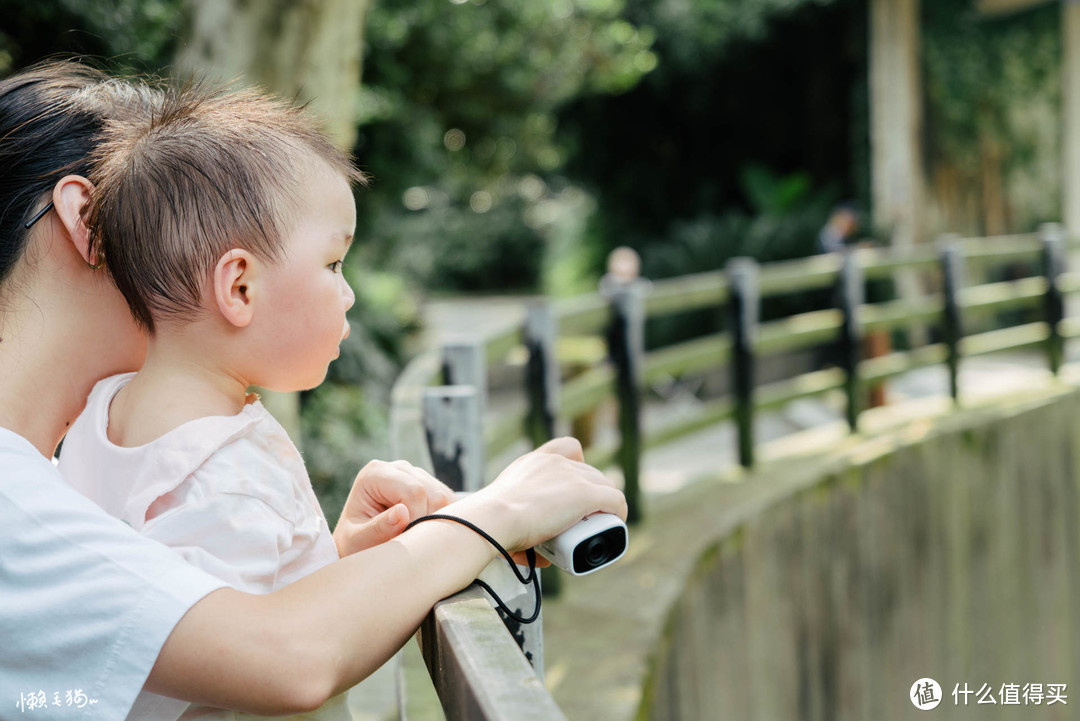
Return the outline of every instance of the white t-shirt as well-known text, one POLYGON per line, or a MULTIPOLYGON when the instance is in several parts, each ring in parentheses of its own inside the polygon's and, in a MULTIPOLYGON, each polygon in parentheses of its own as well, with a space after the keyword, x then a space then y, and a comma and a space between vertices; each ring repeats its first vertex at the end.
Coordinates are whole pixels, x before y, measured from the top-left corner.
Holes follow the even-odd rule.
POLYGON ((23 437, 0 427, 0 718, 117 720, 126 716, 171 631, 188 609, 208 593, 225 585, 222 581, 182 561, 171 549, 142 538, 67 486, 54 466, 23 437))
MULTIPOLYGON (((258 401, 247 404, 238 415, 205 417, 188 422, 141 447, 119 447, 107 439, 111 399, 135 374, 123 374, 100 381, 90 394, 84 411, 70 428, 61 451, 59 467, 66 482, 142 535, 171 547, 190 562, 244 592, 265 594, 283 587, 338 559, 337 549, 299 453, 283 428, 258 401)), ((179 719, 250 719, 256 717, 190 705, 144 692, 136 703, 130 718, 172 721, 179 719)), ((343 694, 304 718, 348 719, 343 694)))

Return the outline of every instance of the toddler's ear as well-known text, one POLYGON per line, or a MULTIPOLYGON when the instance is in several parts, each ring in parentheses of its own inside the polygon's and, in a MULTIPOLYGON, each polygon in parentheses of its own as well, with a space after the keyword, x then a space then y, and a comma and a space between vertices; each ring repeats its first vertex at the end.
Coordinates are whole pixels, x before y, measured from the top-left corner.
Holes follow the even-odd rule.
POLYGON ((257 273, 257 261, 248 251, 240 249, 232 249, 221 257, 215 267, 211 281, 215 301, 220 312, 226 321, 237 327, 245 327, 251 322, 253 315, 253 306, 251 292, 251 283, 257 273))

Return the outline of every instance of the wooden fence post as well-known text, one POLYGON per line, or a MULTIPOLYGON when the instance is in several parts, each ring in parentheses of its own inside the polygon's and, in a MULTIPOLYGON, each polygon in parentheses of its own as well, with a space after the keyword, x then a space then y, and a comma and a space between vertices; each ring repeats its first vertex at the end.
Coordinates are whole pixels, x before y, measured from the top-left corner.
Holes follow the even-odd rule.
POLYGON ((950 393, 954 403, 959 403, 959 391, 958 378, 960 359, 959 343, 963 336, 962 312, 959 302, 959 296, 963 286, 964 266, 962 252, 956 235, 950 234, 941 237, 941 265, 943 277, 944 311, 942 322, 943 339, 947 346, 947 362, 950 384, 950 393))
POLYGON ((759 269, 757 262, 750 258, 734 258, 729 260, 725 268, 730 290, 728 313, 732 336, 732 360, 731 367, 732 391, 735 398, 735 417, 738 434, 738 448, 740 465, 747 468, 754 465, 754 346, 760 314, 759 269))
POLYGON ((610 354, 616 369, 616 391, 618 402, 618 424, 620 432, 620 446, 618 456, 624 477, 624 490, 628 506, 627 523, 634 523, 640 520, 643 512, 640 489, 641 432, 640 427, 641 400, 644 366, 644 335, 645 313, 642 281, 632 281, 625 283, 612 284, 608 291, 611 311, 611 321, 608 337, 610 354))
POLYGON ((555 346, 558 335, 558 320, 550 303, 543 301, 528 306, 523 331, 524 341, 528 354, 526 370, 526 386, 528 405, 526 433, 535 448, 555 437, 555 426, 559 411, 560 370, 556 356, 555 346))
MULTIPOLYGON (((527 307, 523 335, 528 354, 526 369, 526 385, 528 408, 525 424, 525 431, 534 448, 539 446, 555 437, 555 426, 559 411, 560 371, 555 349, 558 332, 557 318, 549 301, 541 301, 527 307)), ((553 565, 542 570, 542 588, 544 596, 555 597, 561 592, 562 582, 561 571, 553 565)))
POLYGON ((852 249, 847 249, 843 254, 836 288, 838 304, 842 313, 842 325, 839 341, 841 365, 845 372, 845 391, 847 395, 847 419, 851 432, 857 432, 858 415, 861 409, 861 384, 858 375, 858 367, 863 340, 863 335, 860 323, 861 307, 865 301, 865 285, 863 273, 856 254, 852 249))
POLYGON ((1065 314, 1064 298, 1058 286, 1058 278, 1065 270, 1065 232, 1062 224, 1048 223, 1040 226, 1039 233, 1042 244, 1042 257, 1043 271, 1047 281, 1047 290, 1044 302, 1045 319, 1049 327, 1049 335, 1047 341, 1047 353, 1050 370, 1057 376, 1064 357, 1064 340, 1060 332, 1059 325, 1065 314))
POLYGON ((487 391, 487 376, 486 359, 483 345, 478 339, 462 339, 445 343, 442 347, 442 363, 443 383, 448 386, 459 385, 473 386, 477 389, 481 422, 486 411, 487 391))
MULTIPOLYGON (((480 395, 476 387, 459 385, 425 388, 423 399, 423 420, 435 476, 456 491, 476 491, 482 487, 484 475, 484 444, 480 410, 480 395)), ((482 577, 500 596, 507 606, 522 616, 531 613, 535 602, 530 586, 521 585, 500 556, 483 572, 482 577)), ((541 679, 543 675, 542 615, 534 622, 527 625, 519 624, 496 608, 497 612, 541 679)))
POLYGON ((475 386, 456 385, 425 388, 423 398, 423 421, 435 476, 456 491, 476 491, 482 487, 484 471, 484 442, 480 417, 480 396, 475 386))

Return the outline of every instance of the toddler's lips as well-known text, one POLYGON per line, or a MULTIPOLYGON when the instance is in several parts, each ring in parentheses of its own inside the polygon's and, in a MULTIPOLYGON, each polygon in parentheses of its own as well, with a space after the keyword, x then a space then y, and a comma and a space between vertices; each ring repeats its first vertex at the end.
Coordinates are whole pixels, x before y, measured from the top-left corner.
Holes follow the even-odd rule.
POLYGON ((344 327, 344 331, 342 336, 342 340, 348 338, 351 332, 351 328, 350 324, 346 320, 344 327))

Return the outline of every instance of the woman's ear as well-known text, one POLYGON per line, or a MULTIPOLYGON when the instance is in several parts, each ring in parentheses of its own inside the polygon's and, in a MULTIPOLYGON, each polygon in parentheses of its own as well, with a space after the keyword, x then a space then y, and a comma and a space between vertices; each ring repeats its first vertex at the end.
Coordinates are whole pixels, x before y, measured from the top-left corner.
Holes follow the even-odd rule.
POLYGON ((53 188, 52 199, 56 215, 77 251, 86 263, 91 266, 99 266, 98 250, 91 251, 89 231, 84 221, 83 212, 89 199, 93 186, 84 176, 69 175, 62 178, 53 188), (95 257, 91 258, 92 251, 95 257))
POLYGON ((238 328, 246 327, 251 322, 254 312, 252 285, 258 274, 258 262, 251 253, 242 249, 232 249, 225 253, 216 264, 211 281, 215 302, 220 312, 227 322, 238 328))

